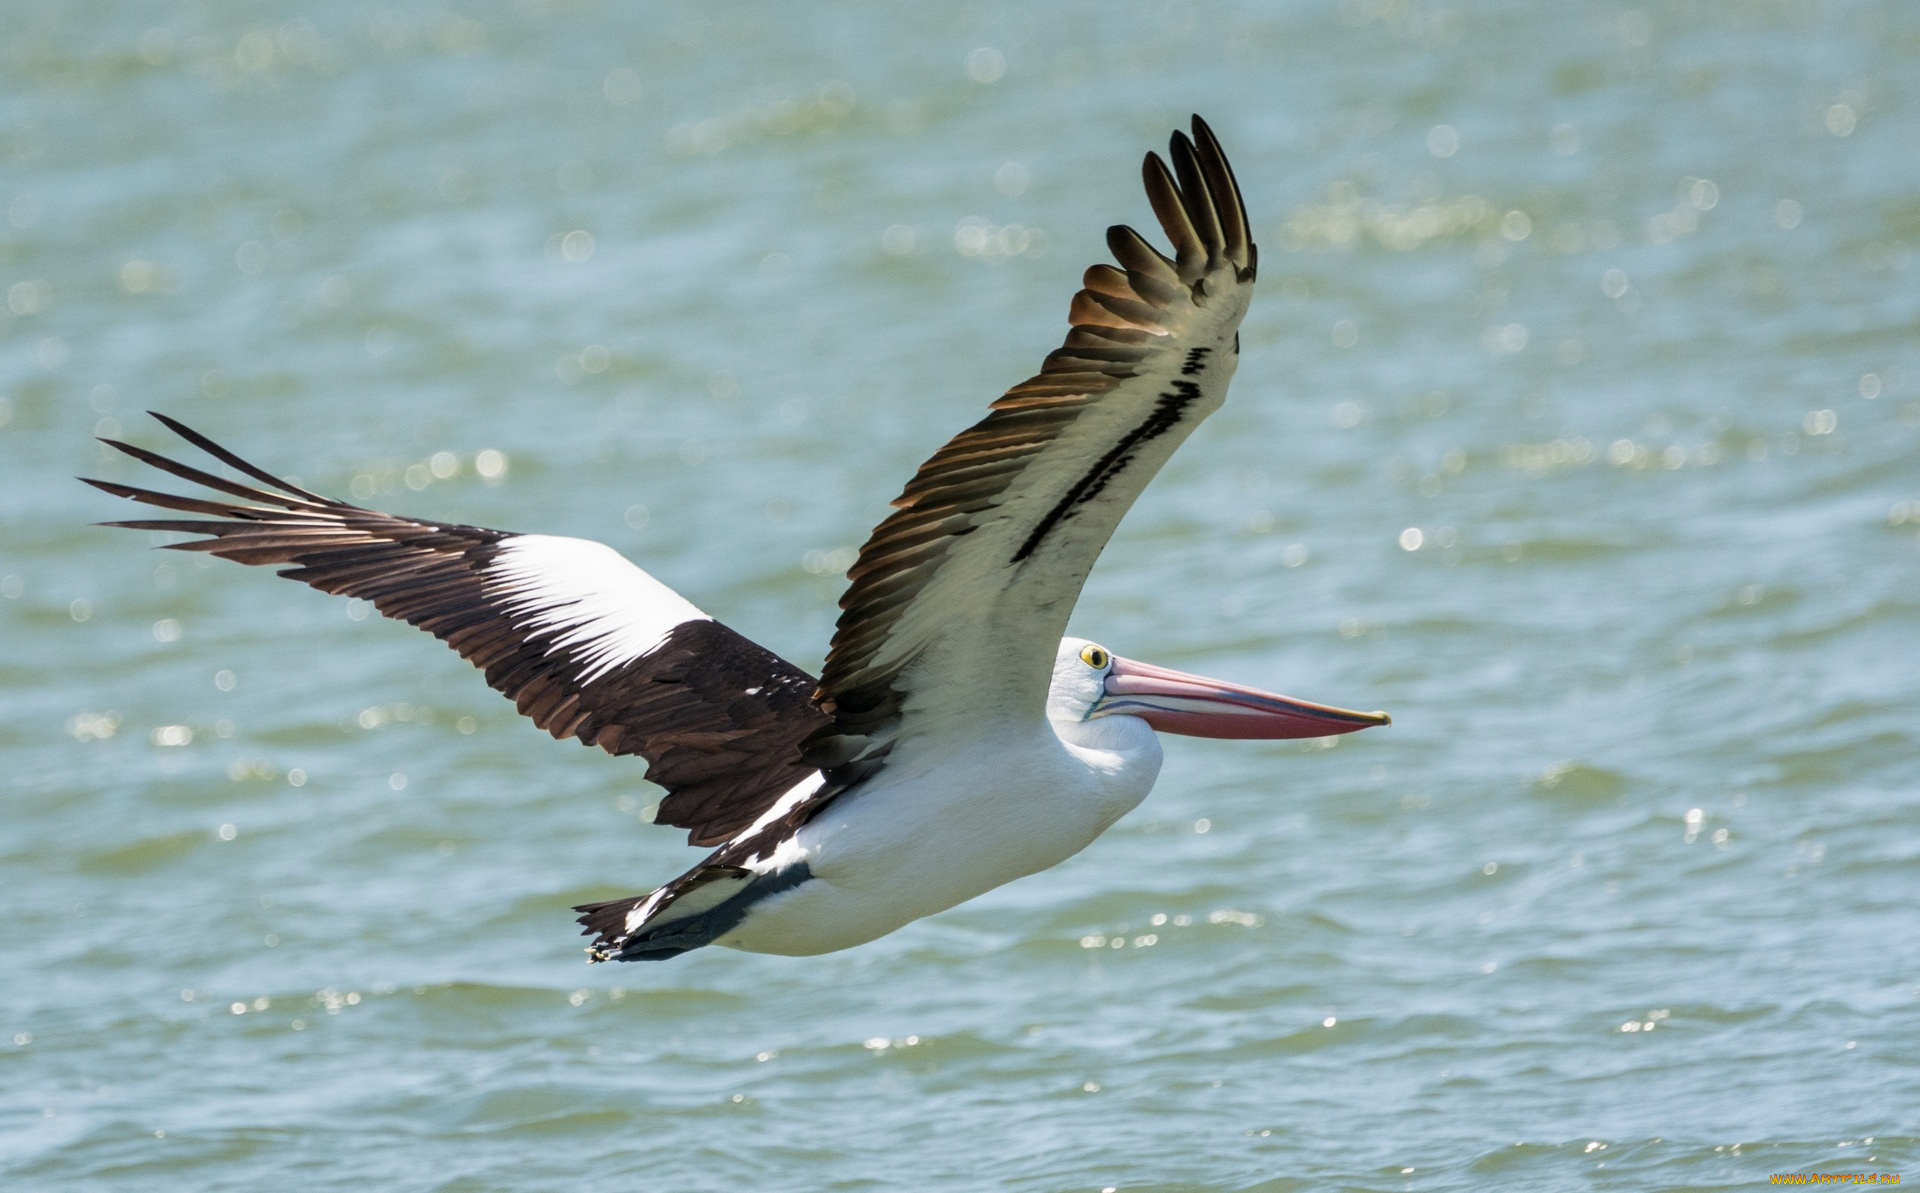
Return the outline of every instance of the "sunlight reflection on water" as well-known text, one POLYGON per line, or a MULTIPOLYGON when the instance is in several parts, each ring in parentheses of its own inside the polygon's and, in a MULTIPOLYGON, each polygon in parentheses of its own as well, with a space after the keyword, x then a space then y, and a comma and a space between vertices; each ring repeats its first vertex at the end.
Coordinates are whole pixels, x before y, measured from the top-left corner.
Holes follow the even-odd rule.
POLYGON ((0 1004, 0 1171, 19 1185, 142 1189, 349 1188, 794 1188, 897 1184, 904 1153, 928 1188, 1406 1188, 1732 1187, 1786 1171, 1913 1167, 1910 950, 1920 501, 1910 53, 1920 26, 1907 6, 1474 10, 1383 0, 1330 5, 876 10, 800 7, 121 11, 24 4, 0 47, 0 512, 10 965, 0 1004), (158 444, 159 408, 318 490, 427 517, 604 539, 776 652, 817 667, 853 551, 915 464, 1058 344, 1067 299, 1113 221, 1148 224, 1137 160, 1195 109, 1219 128, 1247 193, 1264 259, 1232 399, 1150 489, 1094 575, 1074 627, 1131 654, 1395 715, 1392 729, 1316 744, 1173 742, 1155 796, 1078 859, 857 951, 797 961, 712 951, 655 968, 582 969, 567 907, 647 888, 689 860, 632 766, 532 730, 446 650, 370 610, 88 523, 128 515, 71 476, 133 477, 92 435, 158 444))

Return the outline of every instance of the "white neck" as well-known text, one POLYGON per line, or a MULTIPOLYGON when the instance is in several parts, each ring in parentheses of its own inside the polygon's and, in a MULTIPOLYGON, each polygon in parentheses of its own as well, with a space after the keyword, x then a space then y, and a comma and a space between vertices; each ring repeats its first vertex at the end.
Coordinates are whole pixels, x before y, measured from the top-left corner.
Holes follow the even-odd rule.
POLYGON ((1108 824, 1142 802, 1154 784, 1164 756, 1156 734, 1142 719, 1120 713, 1090 720, 1050 719, 1049 724, 1065 749, 1090 771, 1102 789, 1102 812, 1110 812, 1108 824))

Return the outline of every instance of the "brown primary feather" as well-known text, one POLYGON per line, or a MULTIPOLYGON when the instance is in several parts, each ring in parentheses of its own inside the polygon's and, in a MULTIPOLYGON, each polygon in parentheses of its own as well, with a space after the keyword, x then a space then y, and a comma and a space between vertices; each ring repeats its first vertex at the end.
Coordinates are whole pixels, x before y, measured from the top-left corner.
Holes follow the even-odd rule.
POLYGON ((1190 286, 1204 275, 1208 256, 1206 246, 1194 224, 1176 183, 1159 154, 1149 153, 1143 164, 1143 177, 1150 205, 1175 249, 1174 263, 1181 283, 1190 286))
POLYGON ((1218 264, 1224 244, 1218 213, 1195 159, 1191 143, 1183 135, 1176 133, 1171 140, 1169 154, 1179 186, 1183 206, 1207 255, 1207 266, 1210 270, 1218 264))
MULTIPOLYGON (((1224 253, 1241 269, 1251 270, 1253 249, 1252 238, 1239 188, 1229 160, 1221 149, 1214 133, 1204 121, 1195 120, 1195 136, 1199 147, 1198 162, 1211 194, 1220 198, 1219 208, 1224 238, 1224 253)), ((1251 274, 1241 280, 1250 280, 1251 274)))

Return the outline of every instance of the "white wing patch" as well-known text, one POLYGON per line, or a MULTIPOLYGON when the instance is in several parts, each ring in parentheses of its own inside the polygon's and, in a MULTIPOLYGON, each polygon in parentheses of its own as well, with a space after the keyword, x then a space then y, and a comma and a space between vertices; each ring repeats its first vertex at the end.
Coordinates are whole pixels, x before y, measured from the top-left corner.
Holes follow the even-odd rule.
POLYGON ((817 770, 786 792, 764 813, 749 826, 736 835, 734 840, 739 841, 752 836, 776 820, 788 814, 801 803, 821 789, 824 784, 824 774, 817 770))
POLYGON ((673 628, 688 621, 711 620, 706 614, 603 543, 567 537, 523 535, 504 540, 487 574, 490 590, 499 596, 515 621, 533 630, 564 629, 552 640, 549 653, 566 650, 578 657, 582 670, 577 682, 586 683, 659 647, 673 628))
MULTIPOLYGON (((657 911, 662 917, 659 924, 668 924, 712 909, 739 891, 747 879, 736 877, 712 879, 677 897, 663 909, 662 905, 674 884, 661 887, 633 907, 625 916, 624 931, 630 935, 650 924, 657 911)), ((795 809, 822 789, 825 782, 824 775, 816 771, 784 792, 776 802, 751 825, 736 835, 729 845, 748 840, 795 809)), ((808 851, 801 846, 796 835, 789 834, 776 841, 771 849, 746 858, 740 864, 754 875, 763 876, 780 872, 796 863, 808 860, 808 851)))

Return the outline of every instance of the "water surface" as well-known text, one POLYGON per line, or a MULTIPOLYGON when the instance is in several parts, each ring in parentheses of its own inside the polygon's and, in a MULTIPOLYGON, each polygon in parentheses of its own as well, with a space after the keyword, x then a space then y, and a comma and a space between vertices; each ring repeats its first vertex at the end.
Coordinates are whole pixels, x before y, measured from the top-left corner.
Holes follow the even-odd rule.
POLYGON ((1915 820, 1920 609, 1920 127, 1913 86, 1920 17, 1906 4, 1472 5, 1349 0, 1338 4, 608 5, 12 4, 0 60, 0 540, 1 1174, 18 1189, 887 1190, 1747 1189, 1776 1172, 1906 1172, 1920 1159, 1915 820), (1234 157, 1264 255, 1235 392, 1139 503, 1093 577, 1073 629, 1130 655, 1395 715, 1394 727, 1325 744, 1172 741, 1158 791, 1073 861, 855 951, 799 960, 709 950, 659 966, 586 967, 566 907, 648 888, 697 856, 644 818, 653 798, 633 763, 546 739, 431 639, 260 571, 147 549, 145 535, 89 527, 126 510, 70 477, 136 478, 90 436, 166 442, 142 410, 163 409, 302 483, 404 513, 606 540, 734 626, 810 668, 826 647, 841 568, 914 466, 1059 342, 1068 298, 1111 221, 1149 223, 1136 163, 1192 110, 1210 117, 1234 157))

